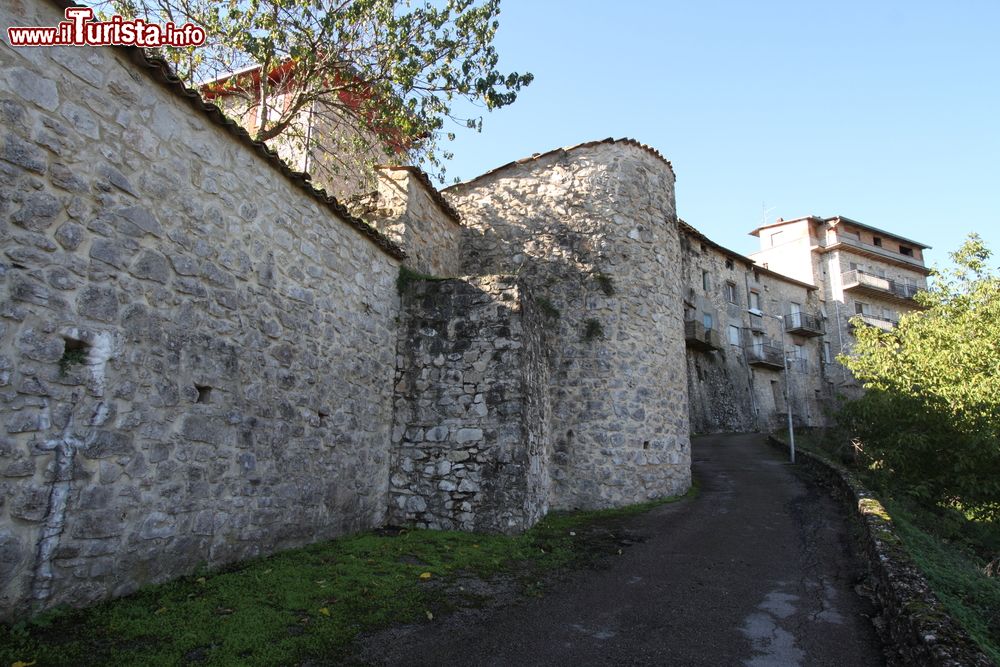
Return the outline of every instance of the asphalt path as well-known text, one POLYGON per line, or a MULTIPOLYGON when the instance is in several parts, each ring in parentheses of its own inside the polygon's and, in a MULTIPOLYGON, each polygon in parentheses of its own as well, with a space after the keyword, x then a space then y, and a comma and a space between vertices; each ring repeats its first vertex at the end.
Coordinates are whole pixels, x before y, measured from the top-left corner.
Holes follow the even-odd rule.
POLYGON ((871 621, 872 606, 855 591, 864 569, 852 555, 846 511, 756 435, 704 436, 693 441, 693 472, 701 491, 692 499, 664 506, 629 521, 628 528, 646 540, 628 547, 605 568, 574 573, 541 598, 528 600, 472 618, 459 615, 392 638, 365 657, 373 663, 400 665, 736 665, 760 666, 831 665, 846 667, 884 664, 881 646, 871 621))

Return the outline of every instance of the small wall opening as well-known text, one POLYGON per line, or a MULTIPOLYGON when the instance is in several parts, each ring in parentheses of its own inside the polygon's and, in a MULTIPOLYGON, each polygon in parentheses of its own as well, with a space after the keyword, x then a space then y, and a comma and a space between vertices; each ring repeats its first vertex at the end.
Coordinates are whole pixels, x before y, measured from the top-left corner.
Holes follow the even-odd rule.
POLYGON ((197 395, 195 403, 200 403, 207 404, 211 403, 212 387, 207 385, 197 385, 196 383, 195 388, 197 391, 197 395))
POLYGON ((84 341, 68 337, 64 337, 64 351, 59 361, 60 374, 64 376, 70 372, 76 367, 86 365, 90 354, 91 345, 84 341))

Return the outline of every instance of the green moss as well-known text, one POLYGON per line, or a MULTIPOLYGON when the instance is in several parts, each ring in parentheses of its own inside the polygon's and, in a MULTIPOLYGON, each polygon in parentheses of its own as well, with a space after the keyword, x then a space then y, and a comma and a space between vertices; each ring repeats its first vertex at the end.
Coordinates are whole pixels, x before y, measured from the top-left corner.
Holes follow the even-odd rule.
POLYGON ((455 577, 505 575, 521 582, 526 595, 539 595, 546 587, 540 573, 583 564, 598 557, 613 557, 621 548, 618 542, 606 542, 607 522, 681 499, 673 497, 620 509, 550 515, 521 536, 505 536, 443 531, 411 530, 365 533, 230 566, 224 571, 188 577, 84 610, 55 610, 13 626, 0 626, 0 664, 35 661, 39 665, 113 664, 118 665, 172 665, 199 662, 215 665, 265 665, 340 662, 360 633, 398 622, 426 622, 429 611, 434 617, 460 606, 483 602, 452 591, 449 582, 455 577))
POLYGON ((411 283, 422 281, 439 281, 446 280, 449 278, 435 276, 424 274, 414 271, 403 265, 400 265, 396 283, 397 292, 401 297, 411 283))

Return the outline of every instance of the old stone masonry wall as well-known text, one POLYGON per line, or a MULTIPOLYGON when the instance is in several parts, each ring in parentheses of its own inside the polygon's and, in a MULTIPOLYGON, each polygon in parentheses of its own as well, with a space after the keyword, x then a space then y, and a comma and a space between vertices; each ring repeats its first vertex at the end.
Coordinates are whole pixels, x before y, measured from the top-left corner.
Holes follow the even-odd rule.
MULTIPOLYGON (((209 566, 378 525, 385 520, 398 302, 394 288, 399 260, 180 96, 149 78, 122 50, 107 48, 14 49, 0 44, 0 563, 0 615, 66 602, 81 604, 209 566)), ((7 2, 0 4, 0 25, 55 25, 61 13, 49 4, 20 3, 16 17, 7 2)))
POLYGON ((552 413, 551 505, 556 508, 615 506, 681 492, 690 486, 690 459, 685 361, 681 316, 680 246, 674 203, 674 174, 669 164, 652 150, 631 141, 605 141, 552 152, 502 168, 444 192, 464 220, 463 257, 467 273, 514 273, 555 320, 549 340, 552 353, 548 389, 552 413))
MULTIPOLYGON (((631 141, 594 142, 515 164, 439 194, 419 171, 386 169, 375 203, 375 227, 360 221, 257 146, 135 50, 112 48, 16 49, 0 45, 0 618, 64 603, 82 605, 195 570, 392 522, 429 527, 512 532, 529 527, 551 508, 616 506, 685 491, 691 483, 687 399, 680 302, 680 255, 671 166, 655 151, 631 141), (396 285, 403 260, 421 273, 477 276, 396 285)), ((20 0, 0 5, 4 25, 55 25, 62 16, 55 2, 20 0)))
POLYGON ((549 497, 548 369, 544 343, 545 329, 550 322, 513 278, 489 276, 462 280, 422 281, 408 287, 404 293, 405 321, 400 331, 395 397, 394 449, 390 482, 389 517, 393 523, 431 528, 513 532, 528 528, 547 512, 549 497))

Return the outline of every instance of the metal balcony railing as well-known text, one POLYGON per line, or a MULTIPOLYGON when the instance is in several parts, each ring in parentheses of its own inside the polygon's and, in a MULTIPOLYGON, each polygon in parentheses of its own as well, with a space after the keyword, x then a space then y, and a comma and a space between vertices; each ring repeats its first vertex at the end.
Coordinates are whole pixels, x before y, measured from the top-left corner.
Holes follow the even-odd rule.
POLYGON ((749 330, 757 332, 764 332, 764 318, 762 315, 758 315, 751 313, 749 315, 749 330))
POLYGON ((842 273, 842 281, 844 290, 857 288, 893 296, 902 299, 912 299, 922 288, 915 285, 908 285, 859 270, 852 270, 842 273))
POLYGON ((747 363, 751 365, 762 366, 777 369, 784 369, 784 356, 780 347, 770 343, 750 343, 745 348, 747 363))
POLYGON ((822 320, 819 316, 801 312, 797 312, 784 315, 784 324, 786 332, 793 333, 805 336, 816 336, 823 335, 824 331, 822 320))
POLYGON ((685 340, 687 346, 694 349, 707 350, 716 350, 721 348, 720 340, 717 332, 712 329, 706 328, 702 322, 695 320, 685 320, 684 324, 685 340))
POLYGON ((803 374, 808 374, 808 360, 804 358, 788 358, 788 366, 789 372, 793 372, 803 374))
POLYGON ((899 323, 894 320, 886 319, 863 314, 861 314, 854 316, 861 320, 865 325, 879 328, 886 331, 893 329, 899 323))

